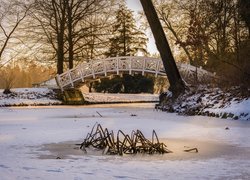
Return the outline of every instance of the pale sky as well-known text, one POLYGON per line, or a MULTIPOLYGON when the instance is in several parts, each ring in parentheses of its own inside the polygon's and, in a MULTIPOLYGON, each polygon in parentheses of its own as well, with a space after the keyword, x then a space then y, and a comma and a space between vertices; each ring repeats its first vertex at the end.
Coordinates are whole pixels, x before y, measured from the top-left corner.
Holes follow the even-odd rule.
POLYGON ((142 6, 141 5, 140 0, 126 0, 127 2, 127 6, 134 11, 142 10, 142 6))
MULTIPOLYGON (((149 29, 147 33, 146 32, 148 39, 149 37, 149 41, 147 45, 148 50, 151 54, 154 53, 158 52, 158 50, 157 50, 153 36, 149 29)), ((127 5, 129 9, 133 10, 135 12, 143 10, 141 5, 140 0, 125 0, 127 1, 127 5)))

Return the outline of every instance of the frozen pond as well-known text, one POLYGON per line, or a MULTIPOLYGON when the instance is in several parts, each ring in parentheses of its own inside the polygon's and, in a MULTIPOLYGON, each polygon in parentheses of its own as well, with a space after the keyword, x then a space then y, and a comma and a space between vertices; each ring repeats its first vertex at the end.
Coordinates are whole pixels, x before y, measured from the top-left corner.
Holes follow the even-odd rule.
POLYGON ((154 104, 129 104, 78 106, 57 106, 35 107, 16 107, 0 108, 0 180, 11 179, 86 179, 250 179, 250 121, 237 121, 197 116, 189 117, 181 116, 164 112, 158 112, 153 110, 154 104), (156 131, 161 141, 163 141, 173 153, 161 155, 137 155, 115 156, 96 154, 85 154, 80 150, 76 148, 75 143, 80 143, 96 122, 100 123, 102 126, 115 131, 121 130, 128 134, 133 130, 140 129, 147 138, 151 138, 152 130, 156 131), (190 153, 184 152, 184 147, 197 147, 200 153, 190 153), (62 159, 55 159, 58 157, 62 159))

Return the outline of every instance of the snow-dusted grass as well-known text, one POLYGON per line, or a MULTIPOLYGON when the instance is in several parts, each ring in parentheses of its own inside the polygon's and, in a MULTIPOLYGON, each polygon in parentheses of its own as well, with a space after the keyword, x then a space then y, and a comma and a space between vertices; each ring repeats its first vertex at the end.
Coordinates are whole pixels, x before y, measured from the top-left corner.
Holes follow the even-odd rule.
POLYGON ((233 114, 241 119, 246 120, 250 120, 250 99, 244 99, 241 101, 233 101, 229 104, 222 108, 207 108, 206 110, 210 112, 213 112, 217 114, 225 114, 223 113, 231 114, 229 113, 233 114))
POLYGON ((110 104, 106 105, 75 106, 25 107, 0 107, 0 180, 27 179, 100 179, 250 179, 250 168, 250 140, 249 121, 236 121, 197 116, 181 116, 153 110, 154 104, 110 104), (171 154, 148 156, 113 156, 91 155, 74 155, 73 151, 81 151, 73 149, 75 141, 80 143, 96 122, 100 123, 104 127, 116 131, 120 129, 129 134, 133 129, 140 129, 148 139, 151 137, 152 130, 155 129, 160 139, 166 143, 169 149, 175 152, 171 154), (46 149, 46 144, 51 144, 58 143, 72 146, 72 152, 68 152, 65 157, 56 149, 46 149), (187 153, 183 152, 184 146, 195 147, 199 148, 199 153, 187 153), (177 149, 173 144, 178 141, 180 143, 177 149), (64 159, 55 159, 59 156, 64 159), (130 116, 135 113, 138 116, 130 116), (230 130, 224 130, 227 126, 230 130), (99 112, 103 117, 98 116, 99 112))

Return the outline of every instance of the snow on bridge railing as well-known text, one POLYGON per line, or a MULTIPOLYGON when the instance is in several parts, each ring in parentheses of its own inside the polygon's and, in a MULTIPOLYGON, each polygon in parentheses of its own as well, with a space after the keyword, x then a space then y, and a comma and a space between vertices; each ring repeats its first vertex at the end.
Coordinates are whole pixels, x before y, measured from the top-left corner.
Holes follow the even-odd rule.
MULTIPOLYGON (((133 72, 137 72, 142 73, 143 76, 146 73, 155 74, 155 77, 159 75, 164 76, 166 75, 161 59, 157 58, 146 57, 126 56, 121 57, 113 57, 105 59, 90 60, 89 62, 85 62, 61 74, 56 76, 57 85, 61 88, 62 92, 64 88, 73 87, 77 84, 83 82, 87 79, 94 79, 101 76, 106 76, 111 74, 115 74, 119 75, 121 73, 127 73, 132 74, 133 72)), ((198 77, 205 74, 210 76, 214 75, 213 74, 199 68, 198 67, 198 72, 196 67, 186 64, 176 63, 180 71, 184 72, 185 76, 191 76, 195 72, 197 72, 198 77)))

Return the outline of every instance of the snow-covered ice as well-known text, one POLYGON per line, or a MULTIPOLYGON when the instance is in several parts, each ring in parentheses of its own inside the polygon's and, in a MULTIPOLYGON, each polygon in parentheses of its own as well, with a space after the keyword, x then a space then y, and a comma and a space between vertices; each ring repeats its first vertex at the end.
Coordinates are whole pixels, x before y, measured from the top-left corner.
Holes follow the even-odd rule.
MULTIPOLYGON (((10 94, 3 94, 4 89, 0 89, 0 106, 22 106, 27 105, 31 106, 38 105, 55 105, 62 104, 62 102, 56 99, 56 94, 51 89, 47 88, 15 88, 17 89, 12 89, 10 90, 14 93, 10 94)), ((159 95, 157 94, 126 94, 98 93, 83 93, 83 95, 86 101, 93 103, 106 103, 139 102, 155 102, 159 101, 159 95)))
MULTIPOLYGON (((237 120, 239 121, 221 119, 208 117, 194 116, 187 117, 153 110, 154 104, 149 103, 147 104, 116 104, 81 106, 55 106, 33 107, 0 107, 0 180, 27 179, 110 179, 250 179, 250 125, 249 121, 237 120), (81 142, 97 121, 103 126, 116 131, 120 129, 129 134, 133 130, 140 129, 148 139, 150 138, 153 129, 156 131, 160 139, 166 143, 169 149, 174 151, 174 153, 161 155, 111 156, 76 154, 70 152, 60 159, 56 159, 57 156, 62 156, 61 152, 54 149, 46 148, 49 145, 57 145, 64 144, 64 148, 71 144, 73 147, 75 142, 81 142), (200 153, 189 153, 183 152, 184 146, 197 147, 200 153), (177 141, 178 148, 172 146, 177 141), (138 116, 130 116, 135 113, 138 116), (230 130, 224 130, 227 126, 230 130), (99 112, 103 117, 98 116, 99 112)), ((72 152, 78 150, 72 149, 72 152)))
POLYGON ((132 102, 158 102, 159 100, 159 95, 157 94, 130 94, 108 93, 83 93, 84 99, 90 102, 97 103, 109 103, 132 102))
MULTIPOLYGON (((15 89, 12 89, 13 94, 3 94, 3 90, 0 89, 0 106, 22 106, 47 105, 55 105, 62 104, 61 100, 56 99, 56 94, 51 89, 47 88, 19 88, 15 89)), ((234 99, 227 103, 223 103, 222 100, 218 102, 214 102, 213 98, 210 99, 208 98, 209 94, 205 94, 205 96, 201 98, 204 105, 203 112, 207 111, 211 113, 217 113, 221 118, 224 113, 233 114, 232 118, 236 116, 242 120, 250 120, 250 99, 246 98, 239 101, 234 101, 234 99), (209 104, 209 107, 205 107, 209 104)), ((84 93, 83 91, 83 95, 86 101, 93 103, 113 103, 146 102, 159 102, 159 94, 126 94, 94 93, 84 93)), ((186 106, 189 107, 193 107, 197 106, 197 100, 201 95, 196 94, 182 101, 180 113, 182 111, 182 107, 186 106)))

